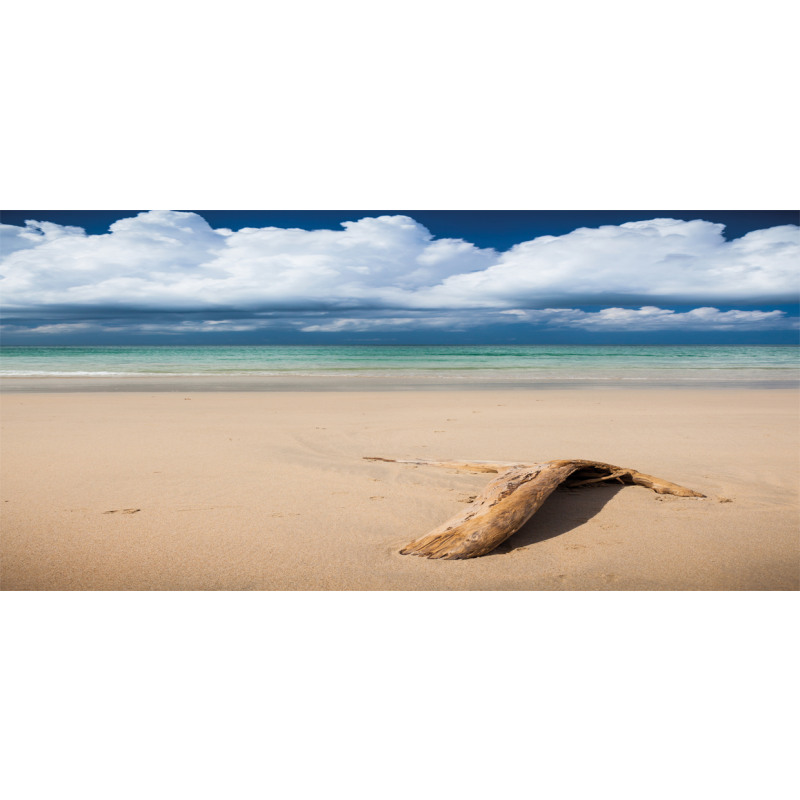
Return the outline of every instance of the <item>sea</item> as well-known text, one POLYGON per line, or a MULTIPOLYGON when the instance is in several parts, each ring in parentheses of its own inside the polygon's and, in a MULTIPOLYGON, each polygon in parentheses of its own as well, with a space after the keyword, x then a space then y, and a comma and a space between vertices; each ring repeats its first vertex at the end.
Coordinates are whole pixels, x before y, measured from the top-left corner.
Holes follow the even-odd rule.
POLYGON ((797 387, 800 383, 800 346, 661 346, 445 345, 205 346, 164 346, 115 346, 5 347, 0 349, 0 378, 82 378, 82 384, 96 380, 147 378, 151 380, 214 377, 216 388, 224 388, 227 379, 238 387, 246 377, 254 387, 285 386, 288 379, 293 387, 352 384, 405 387, 430 386, 555 386, 608 385, 797 387))

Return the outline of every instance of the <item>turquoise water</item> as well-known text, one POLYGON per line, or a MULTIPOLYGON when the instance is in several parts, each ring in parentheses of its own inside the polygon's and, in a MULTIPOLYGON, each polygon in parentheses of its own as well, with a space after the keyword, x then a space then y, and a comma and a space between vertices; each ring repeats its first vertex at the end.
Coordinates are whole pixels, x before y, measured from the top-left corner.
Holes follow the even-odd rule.
POLYGON ((800 374, 800 348, 787 346, 473 346, 200 346, 26 347, 11 347, 0 349, 0 377, 53 377, 224 376, 345 378, 349 377, 433 380, 440 383, 613 381, 618 382, 796 382, 800 374))

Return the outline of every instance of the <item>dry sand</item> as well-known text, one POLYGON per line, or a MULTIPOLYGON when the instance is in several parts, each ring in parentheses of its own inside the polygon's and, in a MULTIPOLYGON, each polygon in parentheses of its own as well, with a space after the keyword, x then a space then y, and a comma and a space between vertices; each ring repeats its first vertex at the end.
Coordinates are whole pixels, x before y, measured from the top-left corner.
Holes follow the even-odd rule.
POLYGON ((205 392, 9 393, 2 396, 1 476, 2 556, 0 584, 4 590, 122 589, 479 590, 797 589, 800 582, 798 491, 798 396, 794 390, 590 389, 574 390, 514 390, 354 392, 205 392), (535 517, 494 554, 466 561, 436 561, 398 554, 400 547, 453 515, 488 482, 487 475, 459 475, 443 469, 364 461, 363 457, 533 461, 561 458, 595 459, 635 468, 708 494, 703 500, 657 495, 643 488, 606 486, 557 491, 535 517))

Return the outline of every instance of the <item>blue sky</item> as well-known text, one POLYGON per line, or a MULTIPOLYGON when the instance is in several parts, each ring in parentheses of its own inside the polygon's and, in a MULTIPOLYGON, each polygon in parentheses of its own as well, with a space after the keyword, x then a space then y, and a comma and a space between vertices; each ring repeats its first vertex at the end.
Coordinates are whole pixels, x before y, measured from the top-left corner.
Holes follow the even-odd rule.
POLYGON ((793 211, 443 211, 404 210, 295 211, 3 211, 0 295, 3 304, 2 339, 5 344, 242 343, 366 342, 385 343, 796 343, 798 339, 798 289, 800 268, 800 217, 793 211))

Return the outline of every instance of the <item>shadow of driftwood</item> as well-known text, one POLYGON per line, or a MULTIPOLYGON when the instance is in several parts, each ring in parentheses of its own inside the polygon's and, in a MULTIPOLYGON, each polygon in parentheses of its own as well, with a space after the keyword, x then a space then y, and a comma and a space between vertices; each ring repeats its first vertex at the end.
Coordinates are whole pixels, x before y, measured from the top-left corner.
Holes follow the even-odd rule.
POLYGON ((499 555, 553 538, 571 530, 595 516, 623 487, 617 483, 571 489, 563 488, 557 489, 527 523, 507 540, 486 556, 499 555))

